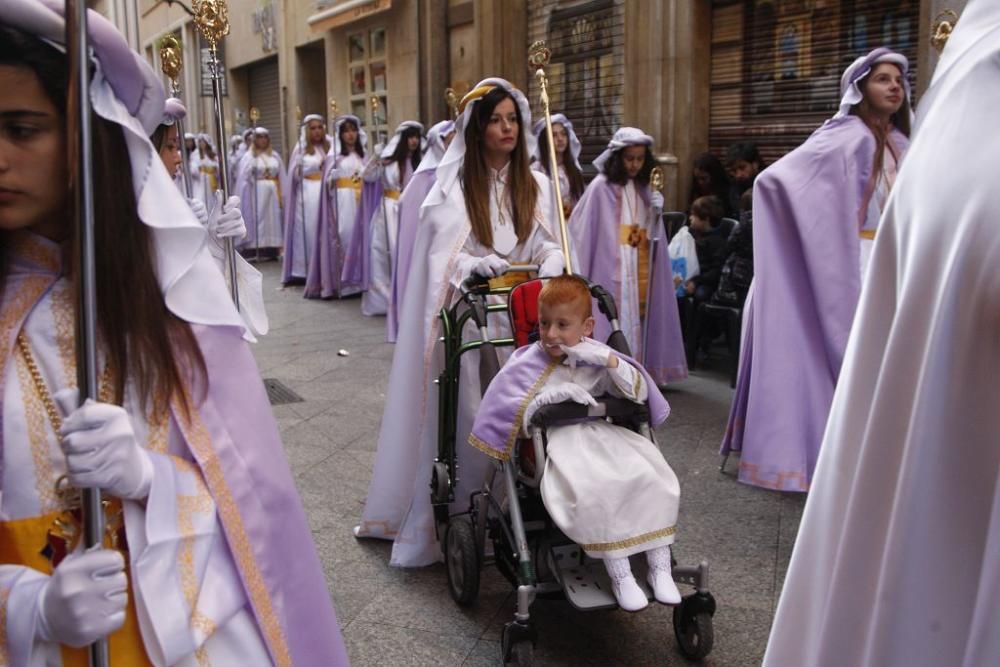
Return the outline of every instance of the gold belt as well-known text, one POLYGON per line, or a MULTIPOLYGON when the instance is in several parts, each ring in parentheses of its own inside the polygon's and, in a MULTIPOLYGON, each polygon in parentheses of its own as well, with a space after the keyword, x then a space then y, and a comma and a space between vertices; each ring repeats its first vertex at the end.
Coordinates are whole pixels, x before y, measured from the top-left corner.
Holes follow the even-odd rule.
POLYGON ((307 180, 319 181, 322 180, 322 174, 319 172, 312 172, 305 175, 304 178, 307 180))
POLYGON ((337 188, 349 188, 361 191, 361 180, 359 179, 348 177, 340 177, 342 178, 337 178, 335 184, 337 188))
POLYGON ((859 236, 861 239, 874 240, 876 235, 877 230, 873 229, 863 229, 859 231, 859 236))
POLYGON ((619 225, 619 245, 627 245, 636 248, 638 259, 637 264, 638 282, 637 286, 640 311, 640 317, 645 317, 648 286, 649 268, 649 244, 646 230, 637 225, 619 225))
POLYGON ((217 169, 215 167, 207 166, 200 166, 200 171, 203 173, 213 174, 217 173, 217 169))
POLYGON ((392 189, 383 191, 383 196, 390 199, 394 200, 398 200, 400 196, 400 191, 392 189))

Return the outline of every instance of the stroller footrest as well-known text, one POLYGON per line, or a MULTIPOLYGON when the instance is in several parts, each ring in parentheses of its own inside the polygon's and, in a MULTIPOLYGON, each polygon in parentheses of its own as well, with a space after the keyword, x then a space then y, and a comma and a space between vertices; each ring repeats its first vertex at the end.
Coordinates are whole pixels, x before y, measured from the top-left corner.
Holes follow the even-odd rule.
MULTIPOLYGON (((551 556, 552 569, 563 588, 566 597, 573 606, 580 611, 617 608, 617 602, 612 591, 610 578, 602 561, 588 557, 577 544, 552 547, 551 556)), ((648 599, 653 600, 653 594, 646 581, 647 567, 644 557, 632 560, 633 575, 648 599)))

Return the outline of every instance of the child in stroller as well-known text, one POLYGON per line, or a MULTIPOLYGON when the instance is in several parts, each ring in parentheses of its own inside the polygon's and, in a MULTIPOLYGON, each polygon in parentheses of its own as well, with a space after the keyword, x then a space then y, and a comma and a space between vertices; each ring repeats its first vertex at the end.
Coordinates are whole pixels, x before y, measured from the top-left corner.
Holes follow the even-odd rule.
MULTIPOLYGON (((632 575, 628 556, 645 551, 649 565, 647 581, 659 603, 678 604, 682 599, 672 577, 670 546, 673 542, 679 501, 679 481, 652 440, 600 418, 551 427, 547 435, 547 456, 540 486, 544 506, 559 529, 592 557, 603 559, 611 580, 613 593, 621 609, 637 611, 647 606, 647 597, 632 575)), ((469 442, 496 457, 502 452, 507 454, 521 431, 527 431, 536 410, 545 405, 569 401, 596 406, 595 396, 607 394, 639 403, 648 403, 650 420, 654 426, 665 420, 670 408, 640 364, 589 338, 594 328, 590 290, 585 280, 569 275, 551 278, 542 289, 538 298, 539 342, 519 349, 490 384, 473 427, 469 442)))

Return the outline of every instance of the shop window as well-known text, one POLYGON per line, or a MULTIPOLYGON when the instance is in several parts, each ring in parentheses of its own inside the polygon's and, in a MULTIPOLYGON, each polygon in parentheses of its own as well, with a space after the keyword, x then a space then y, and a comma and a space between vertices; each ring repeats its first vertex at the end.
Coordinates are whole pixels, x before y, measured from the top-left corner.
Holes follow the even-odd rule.
POLYGON ((388 135, 388 94, 386 32, 385 28, 373 28, 366 31, 350 34, 348 40, 348 74, 350 82, 350 112, 363 120, 372 143, 378 142, 378 134, 388 135), (377 110, 372 107, 371 100, 374 95, 379 101, 377 110))

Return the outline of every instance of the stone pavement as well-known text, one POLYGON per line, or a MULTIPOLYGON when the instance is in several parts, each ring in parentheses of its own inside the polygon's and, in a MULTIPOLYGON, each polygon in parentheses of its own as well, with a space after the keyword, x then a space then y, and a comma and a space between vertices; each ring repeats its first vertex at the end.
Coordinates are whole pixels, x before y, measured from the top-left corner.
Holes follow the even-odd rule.
MULTIPOLYGON (((393 348, 384 342, 384 319, 361 317, 359 300, 306 301, 299 286, 279 291, 280 267, 276 262, 260 265, 265 277, 265 295, 272 331, 253 349, 264 378, 277 378, 306 400, 274 408, 285 447, 309 518, 353 665, 498 666, 500 630, 512 617, 515 598, 509 585, 495 569, 484 570, 479 600, 469 609, 459 608, 449 597, 443 565, 407 571, 388 567, 389 542, 354 540, 351 530, 360 517, 373 464, 393 348), (346 357, 336 356, 341 347, 351 353, 346 357)), ((719 474, 718 446, 724 431, 731 393, 724 370, 700 372, 666 391, 673 411, 657 438, 681 485, 681 512, 675 554, 680 563, 711 562, 710 587, 719 605, 714 620, 715 648, 704 665, 759 665, 804 503, 804 496, 770 492, 736 483, 729 463, 729 474, 719 474)), ((642 612, 577 612, 564 601, 538 600, 531 609, 539 632, 535 663, 546 665, 687 665, 676 650, 669 608, 654 604, 642 612)), ((289 554, 289 567, 294 567, 295 554, 289 554)))

